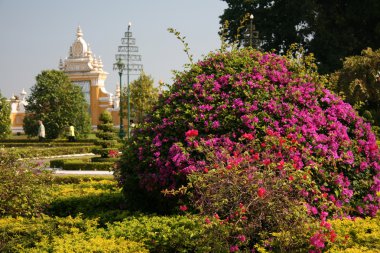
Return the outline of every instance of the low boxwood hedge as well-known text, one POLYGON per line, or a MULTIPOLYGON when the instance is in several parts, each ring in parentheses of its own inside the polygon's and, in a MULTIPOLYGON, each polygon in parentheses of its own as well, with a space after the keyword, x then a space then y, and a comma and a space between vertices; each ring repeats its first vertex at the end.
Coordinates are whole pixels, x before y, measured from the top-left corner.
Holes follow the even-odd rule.
MULTIPOLYGON (((1 141, 0 139, 0 144, 7 143, 41 143, 38 139, 2 139, 1 141)), ((53 140, 46 140, 42 143, 67 143, 69 141, 66 139, 57 139, 53 140)), ((86 143, 91 144, 98 140, 96 139, 78 139, 77 141, 76 139, 76 143, 86 143)))
POLYGON ((119 158, 109 158, 97 157, 93 157, 89 160, 91 160, 91 162, 115 162, 119 161, 119 158))
POLYGON ((115 181, 114 180, 114 176, 112 175, 67 175, 53 174, 53 176, 52 180, 54 184, 59 185, 72 184, 77 185, 82 184, 86 182, 97 182, 101 181, 104 182, 104 180, 108 180, 111 182, 115 181))
POLYGON ((99 148, 97 147, 92 149, 92 153, 100 155, 103 158, 107 158, 109 155, 110 151, 119 150, 116 148, 99 148))
POLYGON ((8 149, 8 152, 21 158, 43 157, 46 157, 59 155, 76 154, 91 153, 95 146, 75 146, 73 147, 64 147, 38 148, 34 147, 20 148, 12 148, 8 149))
MULTIPOLYGON (((10 148, 15 147, 13 148, 24 147, 66 147, 85 146, 87 144, 85 143, 75 142, 64 142, 60 143, 54 142, 26 142, 28 143, 22 142, 7 142, 3 143, 0 143, 0 146, 2 146, 6 148, 10 148)), ((91 146, 95 144, 91 143, 86 143, 88 144, 87 145, 91 146)))
POLYGON ((77 163, 90 162, 90 159, 88 158, 84 158, 80 159, 76 158, 69 158, 67 159, 58 159, 50 160, 50 167, 53 168, 63 168, 65 162, 68 163, 77 163))
POLYGON ((114 162, 98 162, 94 163, 89 161, 77 159, 56 159, 58 160, 54 160, 50 161, 50 167, 53 168, 60 168, 64 170, 105 170, 109 171, 113 169, 112 168, 114 164, 114 162))

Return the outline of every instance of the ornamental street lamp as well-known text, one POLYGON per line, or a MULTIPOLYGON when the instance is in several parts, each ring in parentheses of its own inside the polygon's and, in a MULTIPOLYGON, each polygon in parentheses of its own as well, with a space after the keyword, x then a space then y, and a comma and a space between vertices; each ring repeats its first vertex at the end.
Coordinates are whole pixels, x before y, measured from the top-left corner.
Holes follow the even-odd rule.
POLYGON ((250 47, 252 47, 252 41, 253 37, 252 39, 253 35, 253 19, 254 17, 252 13, 250 16, 250 47))
MULTIPOLYGON (((129 48, 130 42, 130 36, 127 36, 127 47, 128 45, 127 54, 127 95, 128 113, 128 131, 127 129, 128 137, 128 141, 130 138, 130 126, 131 122, 130 117, 130 89, 129 74, 130 67, 129 69, 130 56, 130 52, 129 48)), ((128 27, 128 35, 132 33, 130 33, 131 22, 129 22, 128 27)))
POLYGON ((249 17, 250 21, 248 28, 247 26, 244 32, 243 43, 244 46, 247 47, 255 48, 259 49, 260 45, 259 36, 259 32, 257 31, 253 22, 254 18, 254 15, 252 14, 251 13, 249 17))
POLYGON ((116 63, 114 65, 114 70, 118 70, 120 80, 120 95, 119 110, 120 122, 119 135, 120 139, 123 139, 125 136, 125 134, 123 122, 123 111, 122 95, 122 76, 125 65, 121 59, 122 58, 118 58, 116 63))
MULTIPOLYGON (((130 137, 131 114, 130 103, 130 81, 129 79, 131 72, 136 72, 140 73, 143 68, 141 64, 131 64, 131 62, 137 61, 141 61, 141 55, 131 54, 131 52, 138 52, 138 48, 135 44, 136 40, 132 36, 132 32, 130 32, 131 22, 129 22, 127 32, 125 32, 125 36, 121 39, 122 45, 118 47, 118 52, 120 53, 116 55, 117 61, 123 65, 118 64, 122 69, 127 71, 127 120, 128 118, 127 132, 128 140, 130 137), (123 62, 126 61, 126 64, 123 62)), ((115 65, 119 71, 120 79, 121 81, 121 76, 123 72, 119 70, 117 63, 113 65, 115 70, 115 65)), ((120 101, 120 110, 122 109, 121 105, 123 101, 120 101)), ((122 90, 120 87, 120 89, 122 95, 122 90)), ((122 115, 122 112, 119 114, 122 115)), ((125 132, 124 135, 125 137, 125 132)))

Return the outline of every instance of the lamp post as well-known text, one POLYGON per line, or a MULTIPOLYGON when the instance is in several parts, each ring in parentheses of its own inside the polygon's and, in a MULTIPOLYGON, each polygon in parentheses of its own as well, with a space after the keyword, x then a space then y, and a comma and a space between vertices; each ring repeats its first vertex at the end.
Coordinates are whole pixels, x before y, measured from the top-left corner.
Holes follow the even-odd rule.
MULTIPOLYGON (((117 61, 114 65, 114 69, 117 70, 118 70, 120 81, 120 95, 119 110, 120 122, 119 135, 120 139, 123 139, 125 136, 125 134, 123 122, 123 111, 122 95, 122 76, 125 65, 121 59, 119 57, 117 61)), ((128 125, 129 127, 129 124, 128 125)))
MULTIPOLYGON (((127 98, 128 112, 127 110, 128 118, 128 122, 127 129, 128 141, 130 138, 130 91, 129 74, 130 67, 129 66, 130 54, 130 50, 128 48, 127 53, 127 98)), ((128 26, 128 34, 130 34, 131 21, 130 23, 129 21, 128 26)), ((127 36, 127 45, 130 45, 130 36, 127 36)))
POLYGON ((254 17, 252 13, 250 16, 250 47, 252 47, 252 41, 253 37, 252 39, 253 35, 253 19, 254 17))

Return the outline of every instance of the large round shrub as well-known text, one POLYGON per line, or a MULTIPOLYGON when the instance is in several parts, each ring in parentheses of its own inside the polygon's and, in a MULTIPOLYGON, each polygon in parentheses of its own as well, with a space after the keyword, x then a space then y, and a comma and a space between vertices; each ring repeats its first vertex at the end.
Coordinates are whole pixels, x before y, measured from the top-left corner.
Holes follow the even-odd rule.
MULTIPOLYGON (((118 173, 119 180, 124 186, 124 192, 128 200, 135 205, 140 202, 161 207, 156 200, 161 200, 166 197, 161 193, 164 189, 178 189, 187 183, 187 175, 196 172, 205 172, 219 168, 261 171, 272 171, 273 176, 287 179, 290 185, 289 190, 305 199, 309 212, 316 214, 325 210, 334 210, 331 214, 357 213, 374 215, 379 207, 379 197, 376 193, 380 190, 379 165, 379 152, 374 134, 370 131, 370 126, 361 119, 351 106, 324 87, 322 80, 316 73, 293 60, 271 53, 264 53, 254 50, 245 49, 224 53, 212 53, 203 60, 193 65, 186 71, 177 74, 174 82, 169 91, 163 94, 156 109, 152 113, 146 124, 136 131, 131 141, 126 149, 118 173)), ((261 181, 247 182, 259 185, 261 181)))

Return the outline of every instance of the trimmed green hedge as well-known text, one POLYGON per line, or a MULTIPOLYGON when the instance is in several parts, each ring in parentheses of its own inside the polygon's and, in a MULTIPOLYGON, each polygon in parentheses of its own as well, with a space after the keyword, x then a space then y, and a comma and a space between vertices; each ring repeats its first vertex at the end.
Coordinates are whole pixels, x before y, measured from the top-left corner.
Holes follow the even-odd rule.
POLYGON ((9 153, 10 153, 19 157, 20 158, 44 157, 60 155, 75 154, 91 153, 95 146, 77 146, 73 147, 63 147, 41 148, 30 147, 26 148, 20 148, 8 149, 9 153))
POLYGON ((91 160, 91 162, 114 162, 114 163, 120 160, 118 159, 120 158, 109 158, 97 157, 93 157, 89 160, 91 160))
MULTIPOLYGON (((54 142, 34 142, 30 143, 20 142, 6 142, 4 143, 0 143, 0 146, 4 146, 5 148, 20 147, 68 147, 83 146, 87 145, 85 143, 75 142, 58 143, 54 142)), ((89 146, 95 145, 92 143, 88 143, 88 147, 89 146)))
POLYGON ((53 168, 63 168, 64 164, 67 163, 77 163, 90 162, 90 159, 88 158, 84 158, 80 159, 76 158, 69 158, 67 159, 58 159, 50 160, 50 167, 53 168))
POLYGON ((95 142, 95 145, 98 145, 102 147, 103 148, 108 148, 115 147, 116 150, 116 148, 121 146, 118 142, 117 140, 99 140, 95 142))
MULTIPOLYGON (((0 139, 0 144, 7 143, 41 143, 38 139, 2 139, 1 141, 0 139)), ((67 139, 57 139, 55 140, 46 140, 43 142, 42 143, 66 143, 68 142, 67 139)), ((78 143, 84 143, 93 144, 98 139, 80 139, 75 141, 78 143)))
POLYGON ((100 155, 103 158, 107 158, 109 155, 109 153, 112 149, 114 152, 114 150, 118 151, 118 148, 117 147, 113 148, 99 148, 97 147, 92 149, 92 153, 100 155))
POLYGON ((58 160, 54 160, 50 161, 50 167, 53 168, 60 168, 64 170, 108 170, 108 171, 112 170, 112 168, 114 164, 114 162, 98 162, 94 163, 92 162, 75 159, 56 159, 58 160))

